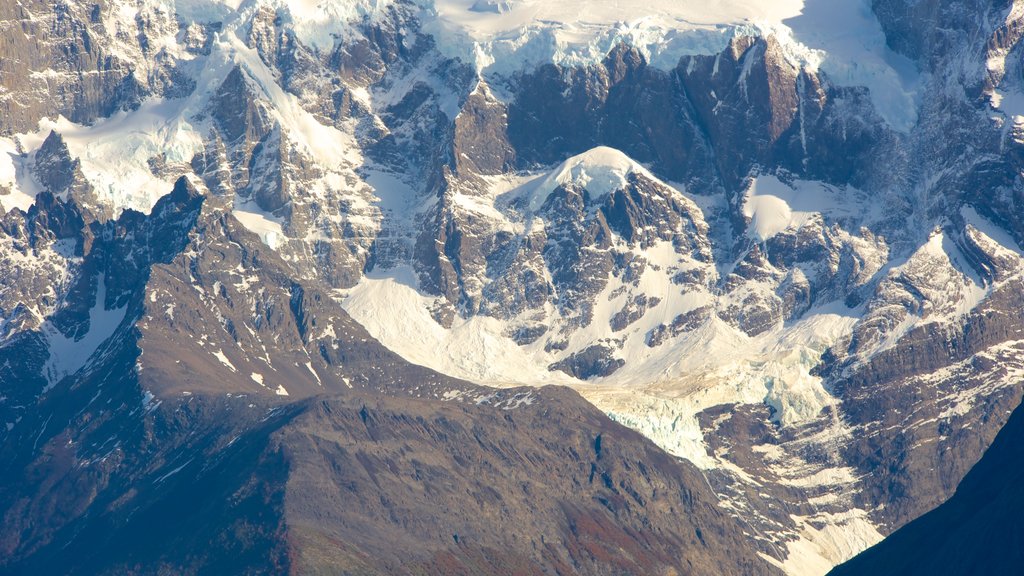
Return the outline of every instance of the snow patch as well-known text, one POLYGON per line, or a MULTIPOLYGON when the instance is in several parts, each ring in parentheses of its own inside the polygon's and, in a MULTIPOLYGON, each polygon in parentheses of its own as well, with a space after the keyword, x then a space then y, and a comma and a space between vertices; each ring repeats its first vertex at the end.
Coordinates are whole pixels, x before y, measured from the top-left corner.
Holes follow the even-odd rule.
POLYGON ((795 180, 789 183, 782 181, 777 175, 761 175, 752 179, 744 195, 743 215, 751 220, 747 235, 756 241, 763 242, 786 230, 799 228, 806 223, 816 214, 821 214, 835 220, 868 220, 880 217, 878 208, 865 210, 866 193, 851 187, 837 188, 818 181, 795 180))
POLYGON ((89 330, 78 338, 65 336, 55 325, 48 321, 42 328, 42 333, 48 344, 49 358, 43 369, 43 373, 49 384, 44 392, 57 384, 60 380, 84 367, 101 346, 114 334, 125 318, 127 311, 127 305, 111 310, 105 308, 106 289, 104 276, 100 275, 97 281, 96 297, 93 306, 89 311, 89 330))
POLYGON ((988 219, 982 216, 972 207, 968 206, 963 206, 960 212, 967 224, 996 244, 999 250, 1024 258, 1024 251, 1011 234, 988 219))
POLYGON ((800 531, 800 538, 787 543, 787 557, 782 566, 787 574, 803 576, 824 576, 836 565, 851 558, 862 551, 881 541, 883 537, 869 520, 866 511, 855 508, 838 514, 828 513, 821 513, 810 516, 790 516, 798 524, 800 531))
POLYGON ((550 194, 561 186, 575 185, 585 189, 595 199, 608 195, 627 186, 630 174, 638 173, 652 180, 657 180, 649 171, 620 151, 613 148, 601 146, 569 159, 539 184, 530 196, 529 206, 532 211, 538 210, 550 194))
POLYGON ((236 368, 224 354, 220 348, 212 354, 225 366, 233 372, 237 372, 236 368))
POLYGON ((247 229, 260 237, 261 241, 271 249, 276 251, 287 239, 283 229, 283 221, 279 218, 262 210, 252 202, 236 203, 232 213, 239 222, 247 229))
POLYGON ((493 385, 517 385, 525 380, 534 385, 549 383, 568 384, 573 380, 565 374, 548 372, 546 361, 516 344, 504 335, 505 324, 494 318, 479 316, 468 319, 457 318, 450 331, 439 325, 429 312, 437 300, 419 292, 415 271, 408 267, 400 267, 393 270, 370 273, 349 293, 343 302, 344 308, 377 339, 412 363, 430 367, 447 374, 493 385), (401 318, 403 322, 395 322, 395 318, 401 318))
POLYGON ((134 111, 120 111, 89 126, 75 124, 63 117, 53 121, 45 119, 40 122, 40 134, 44 135, 53 130, 62 135, 72 157, 80 160, 83 175, 92 185, 99 199, 119 211, 128 207, 147 214, 159 198, 173 190, 173 179, 163 179, 153 174, 148 161, 155 157, 165 156, 168 163, 187 163, 203 148, 201 131, 191 124, 187 100, 150 99, 144 102, 134 111))
POLYGON ((27 158, 19 152, 15 143, 7 139, 0 139, 0 206, 8 212, 16 208, 26 213, 34 202, 35 196, 39 191, 38 186, 27 169, 27 158))
POLYGON ((318 385, 321 386, 323 385, 321 379, 319 375, 313 367, 312 362, 308 361, 305 364, 305 365, 309 372, 313 375, 316 380, 318 385))
POLYGON ((158 484, 161 483, 167 479, 183 470, 186 467, 194 460, 191 458, 180 466, 177 467, 159 477, 154 480, 154 484, 158 484))

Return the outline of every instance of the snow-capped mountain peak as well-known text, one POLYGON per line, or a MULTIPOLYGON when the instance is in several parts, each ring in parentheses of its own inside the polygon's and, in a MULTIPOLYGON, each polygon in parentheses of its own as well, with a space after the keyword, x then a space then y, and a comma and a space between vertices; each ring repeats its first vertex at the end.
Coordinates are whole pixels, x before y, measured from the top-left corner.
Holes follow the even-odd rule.
MULTIPOLYGON (((104 453, 62 458, 81 448, 65 441, 102 410, 157 439, 150 420, 194 396, 297 402, 322 393, 405 395, 431 402, 539 410, 544 396, 518 386, 569 385, 616 421, 640 431, 666 450, 699 466, 724 508, 750 525, 758 552, 793 574, 819 574, 947 495, 1020 397, 1022 196, 1020 134, 1012 95, 1020 91, 1021 11, 960 0, 948 12, 905 0, 777 2, 546 2, 527 0, 112 0, 100 4, 72 1, 0 6, 4 52, 0 57, 0 420, 11 437, 25 437, 26 463, 40 446, 94 478, 110 478, 104 453), (50 423, 52 401, 69 402, 50 423)), ((588 485, 643 508, 647 493, 602 476, 599 447, 588 485)), ((371 429, 373 416, 356 410, 361 435, 371 429)), ((185 461, 158 476, 173 479, 185 461)), ((15 529, 0 538, 19 546, 15 529)))
POLYGON ((613 192, 624 189, 629 183, 629 178, 636 173, 654 181, 658 180, 648 170, 618 150, 609 147, 601 146, 570 158, 548 176, 530 193, 529 209, 536 211, 550 195, 553 191, 562 186, 573 186, 587 191, 593 201, 597 201, 613 192))

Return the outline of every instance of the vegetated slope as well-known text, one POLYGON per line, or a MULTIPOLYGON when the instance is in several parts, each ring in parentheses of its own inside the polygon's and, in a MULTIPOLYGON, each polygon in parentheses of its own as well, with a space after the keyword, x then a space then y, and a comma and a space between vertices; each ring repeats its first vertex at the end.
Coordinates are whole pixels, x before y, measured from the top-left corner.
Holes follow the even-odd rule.
POLYGON ((26 489, 9 487, 32 479, 39 484, 32 495, 6 508, 3 573, 124 574, 284 573, 301 574, 768 574, 780 572, 748 545, 740 521, 721 509, 701 473, 688 463, 670 457, 640 435, 612 422, 574 393, 561 389, 519 390, 506 398, 480 388, 455 401, 384 397, 359 393, 270 406, 242 397, 226 398, 200 394, 162 405, 135 419, 122 415, 120 425, 136 424, 152 434, 108 460, 101 480, 75 446, 91 439, 66 430, 43 447, 43 456, 23 472, 6 477, 5 502, 26 489), (49 490, 61 490, 54 518, 38 519, 54 528, 48 533, 29 519, 56 497, 49 490))

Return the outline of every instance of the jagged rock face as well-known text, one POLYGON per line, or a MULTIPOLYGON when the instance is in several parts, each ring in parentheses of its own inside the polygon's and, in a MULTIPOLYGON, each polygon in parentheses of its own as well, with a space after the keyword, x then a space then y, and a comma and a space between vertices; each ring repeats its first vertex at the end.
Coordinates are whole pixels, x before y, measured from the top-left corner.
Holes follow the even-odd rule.
POLYGON ((1005 573, 1015 571, 1020 562, 1019 535, 1020 492, 1017 488, 1021 479, 1022 413, 1018 407, 983 457, 961 482, 952 498, 937 508, 900 529, 883 542, 833 570, 830 574, 867 574, 883 570, 897 570, 904 574, 955 573, 983 572, 988 573, 1005 573))
POLYGON ((165 35, 176 36, 180 28, 174 16, 163 7, 146 4, 136 10, 136 18, 126 23, 118 13, 123 2, 69 2, 56 4, 40 1, 5 3, 0 10, 0 21, 5 22, 4 58, 0 68, 4 84, 0 106, 0 133, 9 134, 33 129, 41 118, 62 115, 76 122, 87 123, 120 110, 135 107, 147 96, 175 96, 187 93, 193 88, 188 78, 177 70, 170 55, 162 51, 160 41, 165 35))
MULTIPOLYGON (((551 389, 498 392, 459 382, 408 364, 380 346, 315 283, 300 284, 290 276, 290 266, 236 221, 225 200, 184 177, 148 216, 129 211, 112 221, 91 225, 95 240, 83 258, 77 288, 84 291, 49 318, 66 337, 91 342, 111 311, 121 317, 113 332, 81 368, 56 380, 46 371, 34 391, 27 379, 4 379, 3 396, 23 403, 9 416, 17 425, 4 431, 3 569, 79 573, 151 573, 155 570, 333 571, 355 567, 370 574, 419 569, 510 572, 520 567, 582 570, 591 573, 715 570, 727 574, 768 574, 777 570, 750 549, 743 549, 738 521, 719 510, 699 471, 664 454, 646 439, 613 423, 573 393, 551 389), (354 386, 374 393, 288 404, 284 400, 343 391, 354 386), (357 496, 371 490, 386 496, 356 505, 337 488, 357 496), (479 513, 464 506, 467 492, 475 497, 479 513), (94 301, 93 309, 76 310, 69 303, 94 301), (235 538, 218 537, 223 528, 238 531, 235 538), (501 514, 509 523, 493 524, 490 514, 501 514), (365 447, 354 454, 348 447, 354 441, 365 447), (716 551, 737 549, 727 558, 716 551), (510 457, 517 473, 507 474, 510 457)), ((2 347, 5 367, 37 350, 41 361, 54 360, 32 335, 24 332, 2 347)), ((74 214, 75 200, 51 201, 74 214)), ((13 364, 22 375, 40 367, 13 364)))
MULTIPOLYGON (((191 396, 244 396, 273 404, 361 388, 366 394, 441 396, 473 389, 457 376, 495 385, 557 383, 575 386, 607 413, 702 466, 723 505, 752 524, 761 550, 795 574, 848 557, 948 497, 1019 402, 1024 211, 1021 11, 1004 3, 875 1, 871 8, 890 48, 910 58, 918 70, 886 69, 918 97, 913 124, 894 128, 877 92, 830 74, 811 47, 780 29, 731 28, 727 40, 658 66, 649 42, 601 39, 604 49, 503 68, 487 59, 513 58, 491 44, 461 57, 427 1, 354 4, 353 12, 312 25, 284 3, 263 2, 176 14, 168 1, 0 6, 3 51, 26 57, 1 59, 0 148, 0 434, 24 471, 43 464, 31 437, 55 434, 44 422, 45 408, 69 393, 70 434, 88 427, 101 443, 118 418, 91 423, 74 415, 103 384, 100 399, 135 409, 145 395, 178 407, 191 396), (118 158, 110 156, 110 133, 125 138, 118 158)), ((333 425, 360 439, 366 420, 336 419, 310 403, 295 422, 237 423, 251 441, 252 462, 218 490, 257 476, 243 506, 218 511, 253 530, 244 552, 253 566, 319 566, 323 542, 346 535, 288 530, 288 518, 311 519, 288 508, 290 484, 324 473, 316 468, 269 474, 281 462, 322 456, 357 467, 350 455, 329 443, 308 447, 310 428, 333 425), (254 519, 250 506, 272 511, 254 519)), ((528 562, 596 568, 604 553, 566 535, 557 551, 526 552, 526 532, 565 531, 518 515, 517 549, 499 565, 477 564, 505 543, 474 518, 477 543, 411 537, 417 569, 495 570, 528 562)), ((634 512, 595 521, 594 529, 657 564, 624 563, 623 571, 697 570, 705 560, 681 567, 665 550, 691 542, 689 525, 666 523, 665 536, 637 547, 634 512)), ((11 517, 30 505, 32 518, 71 509, 25 537, 5 534, 4 546, 28 555, 94 505, 93 499, 55 502, 43 491, 23 505, 8 501, 11 517)), ((139 441, 92 469, 104 483, 149 445, 139 441)), ((519 9, 513 2, 475 5, 480 19, 519 9)), ((389 554, 369 546, 342 553, 343 564, 389 554)), ((562 510, 570 527, 595 516, 575 504, 562 510)), ((392 513, 398 499, 362 511, 378 520, 392 513)), ((393 558, 361 567, 386 572, 398 566, 393 558)), ((382 448, 393 462, 416 465, 382 448)))
POLYGON ((228 211, 214 207, 204 211, 194 229, 188 233, 190 243, 170 261, 154 268, 146 285, 143 309, 138 326, 145 384, 149 374, 169 388, 162 393, 211 392, 222 389, 215 376, 227 370, 240 376, 244 385, 238 392, 254 394, 267 393, 300 398, 336 390, 340 381, 348 388, 368 388, 380 391, 402 389, 402 382, 415 381, 422 394, 448 379, 424 369, 411 366, 381 346, 343 311, 323 284, 295 280, 292 267, 236 221, 228 211), (203 334, 197 341, 188 335, 203 334))
POLYGON ((255 145, 271 131, 273 127, 267 110, 257 100, 253 88, 242 69, 236 65, 230 72, 219 87, 210 104, 210 113, 219 129, 222 140, 238 150, 241 155, 240 161, 245 165, 255 145))
MULTIPOLYGON (((557 328, 523 341, 552 350, 564 350, 568 337, 597 323, 607 324, 602 330, 623 331, 661 301, 638 293, 641 279, 649 265, 643 251, 658 246, 675 265, 658 273, 674 276, 673 283, 682 294, 689 289, 705 291, 714 275, 708 227, 695 204, 610 149, 600 149, 568 161, 535 190, 509 194, 509 200, 502 200, 500 218, 472 207, 489 201, 486 195, 475 197, 481 181, 453 181, 444 199, 446 221, 441 248, 442 294, 464 314, 481 313, 517 322, 520 333, 542 319, 557 328), (594 318, 599 295, 610 292, 609 300, 627 299, 613 318, 594 318), (621 173, 602 174, 603 167, 593 162, 605 156, 620 164, 621 173), (614 178, 602 188, 586 187, 589 178, 614 178)), ((623 363, 608 356, 602 369, 570 369, 571 374, 608 375, 623 363)), ((599 346, 607 356, 620 346, 599 346)), ((572 362, 595 356, 589 353, 578 356, 572 362)))
POLYGON ((515 167, 515 152, 508 140, 507 107, 493 96, 485 84, 481 83, 477 90, 470 94, 454 122, 454 132, 452 141, 455 160, 455 173, 462 175, 495 175, 504 174, 515 167))
POLYGON ((733 185, 749 171, 750 163, 766 157, 770 149, 793 124, 799 106, 796 80, 797 72, 781 53, 781 49, 773 37, 760 41, 748 37, 736 39, 722 55, 695 57, 681 63, 677 73, 692 101, 701 121, 708 125, 708 135, 716 149, 733 151, 735 158, 747 160, 732 166, 718 163, 723 176, 733 185))
POLYGON ((1013 3, 1002 0, 991 2, 970 1, 951 3, 933 1, 925 2, 910 2, 883 0, 873 0, 872 8, 885 32, 891 48, 918 61, 924 66, 930 68, 944 65, 966 47, 976 49, 988 40, 994 28, 1000 25, 1013 3))
POLYGON ((635 48, 619 45, 601 64, 587 68, 563 69, 554 65, 547 65, 516 80, 515 97, 509 109, 508 136, 516 151, 521 166, 553 164, 602 144, 622 150, 638 161, 654 163, 660 173, 698 188, 712 188, 719 184, 712 149, 707 135, 701 128, 690 98, 678 79, 678 70, 670 73, 652 68, 635 48))

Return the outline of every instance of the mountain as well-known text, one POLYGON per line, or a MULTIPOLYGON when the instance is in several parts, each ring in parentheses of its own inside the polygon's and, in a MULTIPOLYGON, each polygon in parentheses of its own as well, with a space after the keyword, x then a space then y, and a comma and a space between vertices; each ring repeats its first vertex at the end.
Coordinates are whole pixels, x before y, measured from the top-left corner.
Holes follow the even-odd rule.
POLYGON ((323 573, 368 574, 423 573, 469 574, 486 573, 559 574, 680 573, 779 574, 745 545, 734 519, 715 505, 715 496, 694 467, 671 458, 636 433, 616 425, 570 392, 542 389, 504 398, 477 393, 464 403, 356 395, 269 406, 250 398, 190 396, 133 423, 152 432, 137 440, 150 460, 109 464, 102 479, 78 464, 80 436, 45 448, 49 460, 31 469, 38 485, 18 489, 20 513, 49 505, 55 513, 44 527, 14 513, 4 519, 5 573, 125 574, 186 573, 323 573), (69 519, 61 511, 87 508, 93 513, 69 519), (47 494, 60 494, 57 506, 48 503, 47 494))
POLYGON ((574 393, 564 389, 490 390, 412 365, 381 346, 316 286, 291 281, 286 263, 237 221, 214 194, 184 177, 146 216, 129 210, 116 219, 84 229, 74 202, 37 198, 30 226, 40 247, 66 228, 65 250, 76 255, 81 300, 94 303, 85 309, 66 308, 36 329, 19 331, 2 349, 8 407, 17 415, 4 436, 0 539, 3 573, 316 573, 566 573, 675 572, 771 573, 777 570, 743 543, 739 521, 718 508, 717 498, 698 469, 669 456, 640 435, 614 423, 574 393))
POLYGON ((736 573, 822 574, 947 500, 1009 419, 1024 394, 1024 185, 1021 180, 1024 71, 1020 64, 1023 9, 1014 2, 973 0, 745 3, 472 1, 468 0, 127 0, 22 2, 0 6, 0 445, 3 454, 4 570, 205 571, 241 554, 252 572, 348 567, 355 571, 500 571, 536 566, 549 572, 653 571, 701 573, 717 563, 736 573), (160 539, 181 541, 181 556, 93 539, 97 532, 132 529, 208 493, 207 506, 168 525, 160 539), (428 463, 437 500, 423 502, 409 481, 374 482, 379 466, 345 447, 366 444, 367 422, 351 412, 366 403, 382 413, 373 457, 394 462, 387 474, 403 478, 428 463), (607 482, 585 449, 598 435, 624 443, 607 482), (458 518, 455 493, 503 502, 499 512, 458 518), (194 525, 248 534, 207 550, 194 525), (439 417, 488 439, 472 450, 439 417), (544 508, 512 481, 513 469, 548 499, 544 508), (628 551, 619 566, 594 542, 604 539, 628 551), (409 548, 409 565, 366 535, 409 548), (400 430, 421 457, 383 442, 400 430), (562 417, 549 421, 535 414, 538 402, 562 417), (524 531, 502 535, 494 526, 511 523, 524 531), (526 538, 550 533, 551 548, 526 538))
POLYGON ((880 543, 833 570, 830 574, 898 573, 903 574, 1008 574, 1018 570, 1022 560, 1021 543, 1021 521, 1022 496, 1019 488, 1022 480, 1021 461, 1021 439, 1024 432, 1024 417, 1018 408, 978 463, 966 476, 948 501, 898 530, 880 543))

